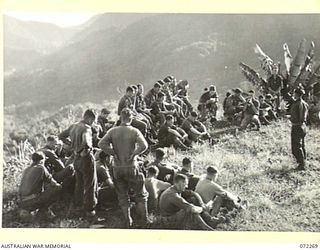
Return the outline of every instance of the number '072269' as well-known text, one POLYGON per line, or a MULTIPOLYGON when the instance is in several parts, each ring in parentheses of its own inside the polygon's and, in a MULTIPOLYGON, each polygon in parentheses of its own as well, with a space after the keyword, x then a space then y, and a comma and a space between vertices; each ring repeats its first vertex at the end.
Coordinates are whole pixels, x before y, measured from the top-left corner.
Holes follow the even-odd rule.
POLYGON ((305 249, 314 249, 318 248, 318 244, 300 244, 300 248, 305 249))

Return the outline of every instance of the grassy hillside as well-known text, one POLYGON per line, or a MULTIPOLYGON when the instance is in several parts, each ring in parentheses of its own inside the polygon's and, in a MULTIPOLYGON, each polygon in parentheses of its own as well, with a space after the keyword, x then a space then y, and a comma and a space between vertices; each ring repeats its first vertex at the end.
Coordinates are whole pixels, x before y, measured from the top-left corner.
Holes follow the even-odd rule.
MULTIPOLYGON (((290 146, 290 126, 288 120, 282 120, 267 127, 263 127, 261 132, 241 132, 236 136, 229 134, 222 135, 218 144, 214 148, 207 145, 198 145, 188 154, 194 161, 196 174, 203 174, 208 164, 216 164, 221 172, 218 182, 225 188, 249 201, 249 208, 238 214, 227 224, 220 225, 216 230, 223 231, 304 231, 320 232, 320 181, 318 177, 320 169, 320 159, 319 128, 310 128, 306 140, 306 146, 308 153, 308 161, 307 170, 303 172, 292 171, 296 165, 291 155, 290 146)), ((122 227, 121 212, 115 208, 98 213, 100 220, 95 222, 69 217, 68 206, 61 201, 54 208, 59 217, 52 222, 41 222, 26 223, 17 218, 16 193, 20 180, 22 171, 29 163, 28 154, 22 155, 22 151, 27 153, 31 146, 25 145, 24 150, 10 153, 6 149, 4 170, 3 203, 3 227, 89 227, 99 223, 99 227, 112 228, 122 227)), ((24 122, 25 129, 29 129, 31 136, 38 131, 48 134, 50 129, 55 130, 49 122, 56 119, 62 128, 74 121, 79 119, 83 110, 88 106, 98 108, 102 105, 85 104, 65 108, 55 114, 48 114, 43 117, 24 122)), ((180 164, 186 153, 177 152, 168 156, 168 161, 180 164)), ((5 127, 4 135, 8 135, 9 129, 5 127)), ((22 124, 16 124, 17 129, 22 124)), ((114 104, 109 106, 113 108, 114 104)))

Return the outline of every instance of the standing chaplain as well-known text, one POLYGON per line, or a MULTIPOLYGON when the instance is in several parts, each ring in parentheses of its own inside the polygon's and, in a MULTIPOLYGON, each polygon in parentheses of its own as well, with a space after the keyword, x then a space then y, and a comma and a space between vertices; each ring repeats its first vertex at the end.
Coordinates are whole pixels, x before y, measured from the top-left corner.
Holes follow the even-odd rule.
POLYGON ((304 140, 306 135, 306 123, 308 112, 308 105, 302 98, 305 92, 302 88, 296 88, 294 91, 294 102, 290 110, 291 116, 290 120, 292 124, 291 135, 291 143, 292 153, 296 160, 299 165, 295 170, 305 170, 305 165, 306 155, 305 144, 304 140))

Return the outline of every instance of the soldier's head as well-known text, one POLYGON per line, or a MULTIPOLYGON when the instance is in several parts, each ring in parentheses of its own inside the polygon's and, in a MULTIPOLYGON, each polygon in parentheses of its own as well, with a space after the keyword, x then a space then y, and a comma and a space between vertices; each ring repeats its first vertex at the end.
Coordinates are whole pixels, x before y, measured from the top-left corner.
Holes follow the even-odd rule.
POLYGON ((259 95, 258 99, 259 97, 259 102, 263 102, 264 100, 264 96, 263 95, 259 95))
POLYGON ((37 152, 33 153, 31 157, 32 161, 32 165, 36 165, 41 164, 39 165, 44 165, 46 157, 44 153, 42 152, 37 152))
POLYGON ((159 93, 161 89, 161 84, 158 82, 156 82, 153 87, 153 89, 155 93, 159 93))
POLYGON ((226 97, 229 97, 231 94, 231 92, 229 91, 226 92, 226 97))
POLYGON ((133 91, 133 95, 136 95, 138 91, 138 87, 135 85, 130 86, 132 87, 133 91))
POLYGON ((249 90, 248 94, 250 97, 254 97, 255 93, 255 91, 253 90, 249 90))
POLYGON ((300 99, 305 93, 304 89, 303 89, 300 87, 299 87, 295 89, 294 92, 294 98, 296 99, 300 99))
POLYGON ((54 135, 49 135, 46 140, 46 146, 51 149, 54 150, 55 150, 60 146, 62 146, 62 141, 60 141, 58 137, 54 135))
POLYGON ((215 181, 217 179, 218 175, 218 173, 219 173, 217 168, 215 166, 211 165, 212 166, 208 166, 206 170, 206 174, 208 178, 215 181))
POLYGON ((132 112, 129 108, 126 108, 122 109, 122 110, 120 114, 120 118, 122 123, 126 123, 128 124, 129 122, 129 125, 132 121, 133 116, 132 112))
POLYGON ((144 87, 140 82, 138 85, 137 83, 138 90, 137 91, 139 92, 136 92, 140 95, 143 95, 144 91, 144 87))
POLYGON ((233 89, 233 93, 234 92, 236 96, 240 96, 242 92, 243 91, 239 88, 235 88, 237 89, 233 89))
POLYGON ((133 97, 134 95, 134 88, 133 90, 132 86, 128 86, 126 89, 126 95, 129 97, 133 97))
POLYGON ((168 76, 162 80, 164 81, 162 82, 166 83, 170 83, 172 80, 171 76, 168 76))
POLYGON ((155 150, 155 157, 158 161, 162 161, 164 159, 165 153, 164 149, 160 148, 159 148, 155 150))
POLYGON ((182 174, 177 174, 174 178, 174 184, 178 191, 178 192, 182 192, 185 191, 185 190, 188 186, 188 180, 187 176, 186 176, 182 174))
POLYGON ((93 109, 88 109, 84 112, 83 117, 84 122, 91 126, 95 121, 96 119, 96 114, 93 109))
POLYGON ((275 65, 272 67, 272 73, 273 75, 277 75, 279 72, 279 67, 275 65))
POLYGON ((172 126, 174 123, 174 117, 171 115, 167 115, 166 118, 166 123, 170 126, 172 126))
POLYGON ((265 100, 268 102, 272 102, 272 95, 271 94, 267 94, 265 100))
POLYGON ((187 118, 193 122, 197 119, 198 115, 197 112, 193 111, 189 114, 189 117, 187 118))
POLYGON ((189 157, 185 157, 182 161, 182 168, 186 170, 191 173, 193 172, 193 165, 194 165, 192 161, 189 157))
POLYGON ((163 103, 165 100, 165 94, 163 92, 159 92, 158 94, 158 98, 157 101, 161 103, 163 103))
POLYGON ((152 166, 148 168, 147 173, 147 177, 149 178, 153 178, 151 177, 157 178, 158 174, 159 174, 159 170, 158 167, 154 166, 152 166))
POLYGON ((184 90, 185 89, 189 88, 189 84, 187 80, 182 80, 178 83, 180 87, 181 86, 184 90))
POLYGON ((101 111, 101 116, 106 117, 104 118, 108 117, 108 116, 111 112, 106 108, 102 108, 101 111))
POLYGON ((209 91, 210 95, 213 95, 216 91, 216 87, 214 85, 210 85, 209 87, 209 91))

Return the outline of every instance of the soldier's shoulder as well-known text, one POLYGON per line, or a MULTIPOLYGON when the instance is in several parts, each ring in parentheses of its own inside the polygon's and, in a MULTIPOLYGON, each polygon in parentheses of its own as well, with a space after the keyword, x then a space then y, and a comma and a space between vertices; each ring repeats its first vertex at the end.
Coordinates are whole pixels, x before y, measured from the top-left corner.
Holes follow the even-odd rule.
POLYGON ((142 134, 139 129, 136 128, 131 125, 127 127, 130 131, 134 132, 140 135, 141 134, 142 136, 142 134))
POLYGON ((166 196, 176 194, 176 193, 172 187, 174 186, 171 186, 168 188, 164 191, 163 190, 162 196, 166 196))

